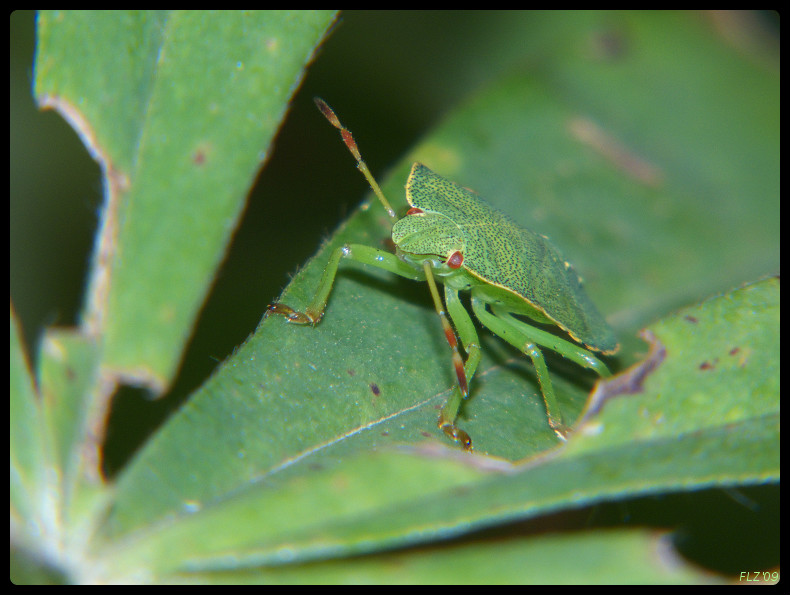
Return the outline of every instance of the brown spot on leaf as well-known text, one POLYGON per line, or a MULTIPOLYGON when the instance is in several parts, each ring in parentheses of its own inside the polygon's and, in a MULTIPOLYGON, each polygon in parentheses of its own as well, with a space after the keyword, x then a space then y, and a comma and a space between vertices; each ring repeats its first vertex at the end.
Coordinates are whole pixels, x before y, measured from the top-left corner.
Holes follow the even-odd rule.
POLYGON ((650 330, 641 331, 639 336, 649 343, 650 349, 647 357, 642 361, 632 366, 618 375, 609 379, 599 380, 588 401, 587 406, 579 424, 581 425, 600 412, 607 401, 620 395, 635 394, 643 392, 645 379, 660 366, 666 357, 666 348, 650 330))

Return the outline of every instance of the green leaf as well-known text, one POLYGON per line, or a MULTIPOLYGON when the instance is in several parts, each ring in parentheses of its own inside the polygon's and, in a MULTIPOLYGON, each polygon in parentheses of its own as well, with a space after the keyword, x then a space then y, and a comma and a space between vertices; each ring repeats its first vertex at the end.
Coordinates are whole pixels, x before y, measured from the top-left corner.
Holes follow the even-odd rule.
MULTIPOLYGON (((702 20, 683 13, 530 13, 486 32, 504 51, 482 53, 476 43, 453 46, 452 61, 466 71, 487 70, 486 85, 461 78, 445 116, 380 182, 395 207, 402 206, 405 175, 414 160, 475 191, 531 229, 548 235, 586 280, 587 291, 618 333, 624 349, 608 362, 619 375, 605 383, 559 357, 547 357, 560 406, 577 429, 563 446, 549 428, 534 371, 526 358, 481 329, 484 355, 458 422, 474 438, 475 454, 464 453, 436 428, 438 411, 454 384, 448 349, 425 286, 344 262, 322 322, 311 329, 268 318, 136 455, 105 493, 77 502, 75 523, 58 534, 79 556, 56 558, 76 581, 389 582, 700 582, 711 577, 664 555, 679 545, 668 537, 640 531, 579 531, 540 536, 532 525, 491 541, 474 532, 611 502, 626 507, 640 496, 779 483, 779 282, 771 277, 731 290, 779 269, 779 76, 774 70, 729 45, 702 20)), ((241 84, 238 114, 216 129, 202 99, 179 114, 147 50, 143 63, 112 80, 118 64, 93 63, 113 100, 85 106, 105 163, 109 189, 124 223, 111 243, 129 257, 113 264, 111 295, 99 317, 101 365, 161 388, 171 378, 196 312, 240 208, 226 187, 245 188, 284 107, 283 87, 270 84, 275 107, 262 113, 249 85, 241 84), (159 221, 169 222, 188 251, 173 251, 153 233, 159 221), (172 277, 173 262, 202 261, 185 279, 172 277), (215 151, 201 151, 204 128, 212 128, 215 151), (164 137, 182 160, 154 151, 164 137), (137 184, 160 199, 147 206, 137 184), (271 128, 254 119, 265 112, 271 128), (168 133, 171 121, 186 131, 168 133), (144 183, 136 173, 156 173, 144 183)), ((378 204, 369 201, 351 215, 295 277, 280 300, 299 308, 310 302, 331 251, 349 241, 385 248, 390 227, 378 204)), ((262 57, 216 23, 214 42, 203 40, 200 13, 127 14, 112 37, 169 49, 167 34, 183 34, 174 56, 206 43, 245 48, 253 64, 262 57)), ((222 96, 216 70, 206 86, 182 59, 170 71, 178 95, 197 87, 222 96)), ((43 447, 30 448, 15 433, 22 478, 34 477, 43 447)), ((57 454, 77 451, 80 432, 69 433, 66 422, 52 425, 57 454)), ((84 378, 63 376, 72 356, 51 364, 50 384, 66 392, 84 378)), ((339 117, 360 138, 359 115, 334 105, 339 117)), ((35 428, 37 411, 12 407, 12 419, 35 428)), ((65 406, 43 420, 63 420, 81 410, 65 406)), ((316 111, 314 134, 336 134, 316 111)), ((20 495, 40 484, 26 479, 12 484, 20 495)), ((98 256, 94 268, 94 289, 103 263, 98 256)), ((323 200, 324 186, 316 182, 315 201, 323 200)), ((46 38, 38 60, 47 66, 46 38)), ((74 27, 67 42, 81 47, 74 27)))
POLYGON ((288 99, 303 74, 304 61, 322 35, 332 15, 325 13, 131 11, 127 12, 40 13, 35 92, 41 107, 54 107, 71 121, 104 169, 107 197, 93 274, 90 301, 84 314, 86 330, 103 333, 102 365, 117 374, 162 392, 174 375, 198 313, 244 207, 246 194, 285 112, 288 99))
MULTIPOLYGON (((281 510, 276 521, 267 513, 218 558, 230 564, 272 564, 286 542, 293 560, 358 552, 357 543, 376 549, 447 534, 577 503, 688 486, 731 485, 777 476, 777 420, 749 414, 741 423, 747 435, 765 424, 768 429, 758 442, 727 445, 732 433, 705 412, 691 421, 694 430, 713 426, 698 439, 685 428, 644 443, 631 442, 614 452, 603 449, 569 461, 562 457, 517 476, 489 481, 485 472, 461 500, 449 481, 437 495, 435 465, 430 460, 405 460, 396 472, 378 456, 350 455, 400 444, 445 443, 435 425, 437 410, 453 385, 447 348, 425 290, 377 271, 349 266, 337 279, 324 320, 316 328, 290 326, 280 319, 268 319, 153 442, 119 481, 119 502, 112 518, 113 534, 143 526, 164 513, 183 515, 220 501, 219 508, 241 506, 227 495, 240 487, 260 511, 281 510), (363 477, 377 496, 353 490, 342 493, 352 511, 363 501, 380 503, 380 507, 324 525, 339 514, 324 498, 303 503, 295 496, 286 498, 293 506, 272 504, 290 486, 320 497, 324 485, 344 485, 363 477), (415 476, 431 486, 406 506, 387 496, 415 476), (303 527, 306 510, 315 510, 319 520, 313 529, 303 527), (752 457, 758 450, 768 453, 763 461, 752 457), (330 469, 325 477, 316 477, 315 469, 330 469), (372 469, 385 469, 386 483, 372 469)), ((726 217, 742 200, 740 193, 703 174, 712 166, 690 169, 674 165, 674 153, 685 146, 683 137, 672 142, 660 127, 624 130, 625 115, 600 125, 568 98, 567 91, 542 77, 506 76, 461 106, 394 170, 383 189, 393 203, 405 204, 400 190, 411 162, 419 159, 457 182, 471 187, 524 224, 548 234, 586 277, 588 289, 625 340, 621 366, 638 359, 646 347, 630 335, 656 311, 656 296, 664 295, 664 312, 670 312, 678 299, 734 281, 716 262, 727 261, 746 248, 734 240, 737 224, 750 230, 776 202, 776 186, 748 219, 726 217), (714 197, 722 212, 721 227, 699 234, 699 216, 714 197)), ((518 460, 556 446, 531 368, 524 357, 490 339, 460 424, 474 436, 478 453, 518 460)), ((347 241, 379 245, 387 236, 386 216, 374 204, 357 212, 295 278, 281 300, 298 307, 309 303, 331 250, 347 241)), ((591 379, 559 360, 550 364, 567 409, 580 414, 591 379)), ((641 110, 652 100, 655 117, 695 119, 704 112, 671 113, 647 91, 632 102, 641 110)), ((765 249, 778 247, 776 235, 752 252, 752 275, 765 267, 765 249)), ((753 150, 776 163, 771 132, 753 150)), ((588 420, 567 452, 590 440, 596 426, 588 420)), ((194 543, 197 534, 217 534, 196 518, 193 538, 173 538, 178 543, 194 543)), ((733 166, 740 150, 715 154, 721 170, 733 166)), ((224 524, 250 515, 236 512, 215 512, 224 524)), ((755 328, 776 328, 773 310, 755 328)), ((729 123, 751 116, 734 108, 728 114, 729 123)), ((638 407, 618 423, 633 424, 638 407)), ((673 415, 688 420, 686 409, 674 407, 673 415)), ((778 403, 778 391, 768 390, 770 403, 778 403)), ((191 532, 175 522, 171 530, 191 532)), ((750 371, 762 374, 760 361, 750 371)), ((675 429, 676 418, 662 423, 675 429)), ((620 433, 603 432, 608 441, 620 433)), ((353 120, 340 116, 353 131, 353 120)))
POLYGON ((80 329, 47 330, 36 354, 34 375, 26 378, 23 352, 12 331, 12 429, 12 532, 37 562, 70 565, 54 555, 62 546, 71 551, 82 548, 102 518, 113 491, 100 478, 101 447, 110 399, 121 379, 162 392, 173 380, 200 309, 245 205, 245 198, 304 71, 304 66, 335 16, 330 12, 189 12, 166 11, 54 12, 39 12, 34 94, 41 108, 55 108, 72 124, 95 159, 101 163, 105 179, 105 202, 80 329))
MULTIPOLYGON (((122 481, 114 522, 130 524, 129 512, 149 510, 180 490, 192 489, 196 498, 180 502, 167 519, 150 527, 144 523, 121 551, 122 557, 107 556, 109 565, 124 564, 130 573, 139 565, 159 573, 281 565, 370 552, 454 535, 509 519, 524 519, 561 508, 588 505, 612 498, 658 493, 682 486, 687 490, 713 486, 746 485, 779 479, 779 363, 774 348, 778 349, 779 282, 770 279, 707 302, 667 319, 651 329, 657 346, 652 357, 623 377, 640 379, 623 385, 621 376, 598 388, 602 395, 570 441, 547 455, 512 466, 502 461, 429 445, 398 452, 388 449, 342 457, 338 454, 371 440, 350 436, 286 462, 290 468, 272 469, 233 494, 218 495, 216 485, 173 485, 185 477, 169 471, 167 481, 153 482, 153 469, 139 469, 133 483, 122 481), (697 347, 695 360, 677 346, 691 342, 697 347), (716 360, 718 371, 699 367, 698 361, 716 360), (138 486, 146 486, 148 502, 141 503, 138 486), (723 318, 732 322, 725 333, 718 322, 723 318), (758 391, 753 390, 757 378, 764 379, 758 391), (687 384, 695 390, 677 390, 687 384), (185 557, 178 561, 175 550, 185 557)), ((199 463, 189 460, 190 470, 199 463)), ((238 458, 250 456, 246 449, 238 458)))
POLYGON ((320 564, 284 566, 252 572, 241 569, 232 572, 191 574, 186 576, 212 583, 225 582, 257 583, 263 578, 266 582, 291 584, 298 583, 313 584, 317 582, 341 583, 426 584, 499 584, 527 580, 539 584, 587 584, 598 583, 671 584, 700 582, 699 573, 682 560, 665 554, 667 537, 643 531, 612 531, 603 533, 569 534, 550 534, 527 539, 499 539, 486 542, 447 544, 440 548, 403 550, 358 558, 354 561, 353 574, 349 572, 348 561, 341 559, 329 560, 320 564), (530 567, 529 574, 513 570, 530 567))
POLYGON ((14 511, 18 516, 18 520, 26 518, 34 518, 40 513, 39 504, 46 498, 47 482, 45 471, 48 461, 42 429, 44 425, 32 378, 22 345, 19 324, 12 309, 10 316, 10 443, 10 501, 13 521, 14 511))

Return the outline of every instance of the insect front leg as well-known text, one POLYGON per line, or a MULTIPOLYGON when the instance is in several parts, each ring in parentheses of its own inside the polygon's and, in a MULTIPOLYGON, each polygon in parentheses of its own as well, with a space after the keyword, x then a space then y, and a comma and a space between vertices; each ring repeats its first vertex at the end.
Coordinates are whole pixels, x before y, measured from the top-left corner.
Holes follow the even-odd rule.
POLYGON ((461 443, 466 450, 471 450, 471 440, 467 433, 455 427, 454 422, 461 400, 468 396, 468 385, 464 362, 459 352, 457 338, 441 300, 432 270, 432 263, 426 259, 423 263, 423 269, 435 307, 436 312, 440 317, 446 339, 452 351, 452 359, 458 382, 458 388, 452 392, 445 409, 450 408, 450 418, 444 418, 444 408, 439 420, 439 427, 452 439, 461 443))
MULTIPOLYGON (((460 338, 467 355, 467 359, 463 370, 465 383, 467 387, 473 376, 480 361, 482 354, 476 329, 466 309, 461 302, 457 290, 445 284, 445 302, 448 313, 460 338)), ((468 387, 465 395, 462 393, 460 379, 459 384, 453 391, 441 411, 438 423, 439 428, 448 436, 463 445, 466 450, 472 450, 471 439, 467 433, 456 426, 455 423, 462 400, 468 396, 468 387)))
POLYGON ((334 250, 325 268, 315 296, 307 308, 303 311, 299 311, 283 303, 277 302, 270 304, 263 317, 273 314, 284 315, 289 323, 317 325, 323 316, 326 306, 341 260, 346 259, 377 267, 412 280, 423 280, 421 272, 401 260, 395 255, 385 251, 358 244, 347 244, 334 250))

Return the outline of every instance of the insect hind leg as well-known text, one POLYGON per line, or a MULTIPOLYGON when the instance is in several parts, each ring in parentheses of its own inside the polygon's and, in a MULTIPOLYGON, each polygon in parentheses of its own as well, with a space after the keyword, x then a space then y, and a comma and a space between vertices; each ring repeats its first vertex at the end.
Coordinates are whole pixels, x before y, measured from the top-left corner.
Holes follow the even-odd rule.
POLYGON ((493 313, 488 311, 485 301, 475 294, 473 289, 472 296, 472 307, 475 314, 484 326, 488 328, 495 334, 529 356, 535 368, 546 410, 549 425, 560 439, 565 440, 568 432, 568 427, 565 422, 554 392, 553 384, 540 346, 554 347, 560 344, 556 341, 573 345, 566 341, 527 324, 511 316, 507 310, 492 305, 493 313), (551 341, 546 337, 552 337, 551 341))

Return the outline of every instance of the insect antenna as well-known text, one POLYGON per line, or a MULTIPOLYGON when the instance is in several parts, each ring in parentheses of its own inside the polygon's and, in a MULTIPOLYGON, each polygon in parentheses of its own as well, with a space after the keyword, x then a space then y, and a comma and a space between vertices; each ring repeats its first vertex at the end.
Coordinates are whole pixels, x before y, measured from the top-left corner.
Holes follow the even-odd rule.
POLYGON ((342 139, 349 150, 357 161, 357 167, 367 180, 372 189, 381 202, 390 217, 393 221, 397 220, 397 216, 384 195, 380 187, 374 178, 366 164, 362 158, 355 141, 350 130, 343 126, 334 112, 321 98, 315 97, 314 101, 316 105, 329 122, 340 131, 342 139))

